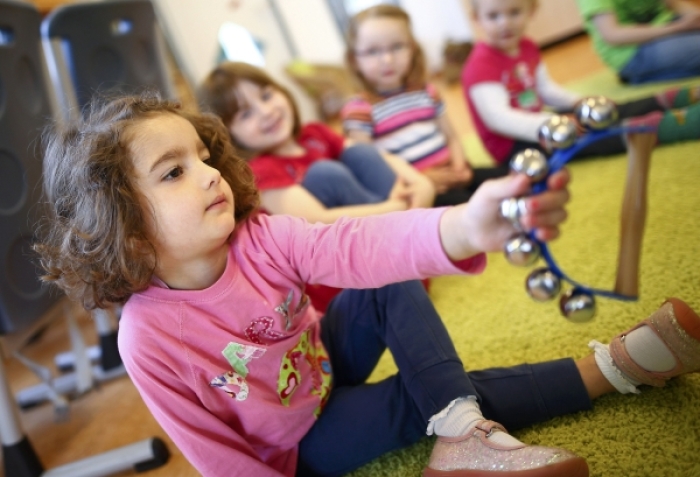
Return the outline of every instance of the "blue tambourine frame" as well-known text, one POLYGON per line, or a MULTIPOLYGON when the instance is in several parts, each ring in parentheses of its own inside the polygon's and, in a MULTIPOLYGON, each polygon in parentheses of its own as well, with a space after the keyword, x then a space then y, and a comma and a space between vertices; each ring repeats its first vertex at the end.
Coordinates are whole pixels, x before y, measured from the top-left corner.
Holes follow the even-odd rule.
MULTIPOLYGON (((589 145, 606 138, 628 133, 654 132, 655 128, 648 126, 637 126, 635 127, 617 127, 600 130, 591 131, 580 137, 569 147, 556 150, 548 160, 548 172, 546 177, 533 185, 533 193, 539 193, 547 190, 547 180, 550 175, 561 169, 574 158, 577 153, 589 145)), ((546 243, 536 239, 534 231, 529 231, 528 236, 540 246, 541 255, 549 268, 561 281, 565 281, 571 284, 575 290, 608 298, 626 301, 636 301, 638 296, 623 295, 611 291, 594 288, 584 285, 567 276, 557 264, 546 243)))

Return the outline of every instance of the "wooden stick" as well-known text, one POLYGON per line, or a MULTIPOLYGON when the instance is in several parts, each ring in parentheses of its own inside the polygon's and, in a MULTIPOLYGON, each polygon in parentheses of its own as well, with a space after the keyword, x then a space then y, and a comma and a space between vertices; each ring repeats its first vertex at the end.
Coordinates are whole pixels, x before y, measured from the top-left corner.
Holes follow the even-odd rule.
POLYGON ((635 297, 639 296, 639 275, 642 245, 647 209, 647 186, 651 155, 657 140, 656 133, 632 133, 627 135, 628 153, 628 163, 626 183, 621 211, 620 227, 620 240, 616 281, 614 289, 616 293, 627 296, 635 297))

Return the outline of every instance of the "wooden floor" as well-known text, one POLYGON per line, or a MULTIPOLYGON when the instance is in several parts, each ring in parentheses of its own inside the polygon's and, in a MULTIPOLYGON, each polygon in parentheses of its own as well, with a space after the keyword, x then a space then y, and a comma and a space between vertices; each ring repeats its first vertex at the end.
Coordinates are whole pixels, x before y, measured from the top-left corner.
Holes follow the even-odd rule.
MULTIPOLYGON (((106 383, 73 401, 69 420, 56 423, 51 405, 44 405, 20 412, 21 422, 45 468, 52 468, 85 457, 154 436, 163 437, 173 455, 167 465, 147 473, 148 477, 186 477, 198 475, 163 432, 148 412, 130 381, 125 376, 106 383)), ((544 50, 544 57, 552 77, 559 82, 566 82, 600 70, 603 66, 592 51, 587 37, 580 36, 544 50)), ((47 366, 52 366, 53 356, 69 347, 65 321, 57 320, 38 339, 25 347, 23 354, 47 366)), ((454 128, 462 133, 470 130, 471 122, 465 110, 463 97, 459 85, 442 85, 442 90, 454 128)), ((8 359, 6 366, 11 387, 14 392, 39 381, 15 359, 8 359)), ((86 314, 76 310, 86 341, 93 342, 95 334, 91 318, 86 314)), ((124 476, 134 474, 127 472, 124 476)), ((4 475, 0 468, 0 476, 4 475)))

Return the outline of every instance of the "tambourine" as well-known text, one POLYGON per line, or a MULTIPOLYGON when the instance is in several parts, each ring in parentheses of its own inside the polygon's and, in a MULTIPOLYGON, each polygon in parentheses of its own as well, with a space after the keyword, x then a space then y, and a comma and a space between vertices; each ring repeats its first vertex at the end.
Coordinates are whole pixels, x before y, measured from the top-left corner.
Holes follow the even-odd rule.
MULTIPOLYGON (((646 211, 646 189, 651 150, 633 134, 628 137, 628 172, 622 209, 621 236, 616 283, 613 290, 598 289, 580 283, 569 276, 559 267, 547 245, 535 237, 534 231, 524 232, 519 220, 525 211, 523 198, 512 198, 502 201, 500 211, 501 215, 512 223, 519 232, 506 242, 504 252, 509 262, 518 266, 531 266, 542 256, 547 267, 539 267, 529 274, 526 280, 526 291, 536 301, 548 301, 560 294, 563 281, 572 287, 560 296, 559 308, 564 317, 575 322, 589 321, 594 317, 596 309, 595 296, 634 302, 638 297, 638 277, 639 263, 646 211)), ((578 136, 576 122, 567 116, 553 116, 541 126, 538 132, 539 142, 546 151, 553 152, 549 159, 537 149, 528 149, 515 155, 510 163, 511 169, 518 173, 525 173, 533 182, 532 192, 536 194, 547 190, 547 180, 550 175, 561 169, 583 149, 592 143, 621 134, 654 132, 654 128, 646 126, 624 127, 612 127, 618 116, 615 104, 605 97, 590 97, 581 101, 574 110, 575 119, 588 130, 584 135, 578 136)))

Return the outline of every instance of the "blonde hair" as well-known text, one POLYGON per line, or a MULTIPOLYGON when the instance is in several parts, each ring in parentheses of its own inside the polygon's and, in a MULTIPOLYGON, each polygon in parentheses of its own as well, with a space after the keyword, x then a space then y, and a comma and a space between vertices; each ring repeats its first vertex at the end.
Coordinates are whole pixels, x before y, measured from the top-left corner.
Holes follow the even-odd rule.
MULTIPOLYGON (((472 14, 476 15, 479 0, 470 0, 470 5, 472 14)), ((537 8, 538 4, 538 0, 523 0, 529 3, 531 8, 533 9, 537 8)))
POLYGON ((376 93, 376 88, 365 79, 357 65, 355 49, 359 27, 365 20, 373 18, 387 18, 405 22, 408 31, 413 53, 412 61, 408 73, 404 79, 404 86, 408 89, 417 89, 424 88, 426 84, 426 62, 424 53, 412 33, 410 16, 401 8, 393 5, 385 4, 379 4, 359 12, 350 19, 347 34, 347 48, 345 56, 346 63, 349 69, 367 90, 376 93))

